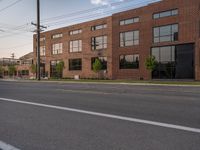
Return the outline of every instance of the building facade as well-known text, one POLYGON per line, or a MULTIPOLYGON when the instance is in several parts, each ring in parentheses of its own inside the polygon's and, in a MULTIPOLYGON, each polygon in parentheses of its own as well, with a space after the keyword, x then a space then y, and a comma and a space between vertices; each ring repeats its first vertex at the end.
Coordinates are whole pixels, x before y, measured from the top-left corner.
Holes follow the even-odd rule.
POLYGON ((0 76, 2 77, 0 78, 10 78, 11 76, 9 72, 9 66, 15 66, 15 72, 13 76, 12 74, 12 77, 19 78, 24 78, 29 79, 31 77, 35 77, 35 75, 36 74, 32 73, 31 66, 33 63, 33 52, 31 52, 23 56, 18 59, 10 58, 1 58, 0 61, 0 66, 3 67, 3 71, 0 76))
MULTIPOLYGON (((143 7, 114 14, 111 16, 54 30, 42 33, 40 41, 41 41, 40 53, 41 57, 41 72, 49 77, 53 77, 56 73, 55 67, 58 62, 63 61, 65 65, 63 73, 63 77, 69 78, 73 78, 78 75, 81 78, 95 78, 99 75, 93 71, 93 62, 97 57, 102 63, 102 71, 100 71, 101 77, 112 79, 142 79, 146 80, 151 79, 191 79, 200 80, 200 0, 164 0, 159 2, 153 3, 143 7), (145 60, 151 55, 155 56, 157 64, 156 68, 152 73, 145 68, 145 60)), ((34 35, 34 62, 36 62, 36 56, 37 44, 36 35, 34 35)))

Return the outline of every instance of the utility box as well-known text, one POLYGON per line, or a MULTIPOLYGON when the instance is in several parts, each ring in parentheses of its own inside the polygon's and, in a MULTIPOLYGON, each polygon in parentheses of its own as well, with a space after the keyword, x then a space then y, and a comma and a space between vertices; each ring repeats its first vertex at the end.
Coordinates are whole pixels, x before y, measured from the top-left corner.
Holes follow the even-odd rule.
POLYGON ((80 75, 74 75, 74 79, 77 80, 81 79, 80 78, 80 75))

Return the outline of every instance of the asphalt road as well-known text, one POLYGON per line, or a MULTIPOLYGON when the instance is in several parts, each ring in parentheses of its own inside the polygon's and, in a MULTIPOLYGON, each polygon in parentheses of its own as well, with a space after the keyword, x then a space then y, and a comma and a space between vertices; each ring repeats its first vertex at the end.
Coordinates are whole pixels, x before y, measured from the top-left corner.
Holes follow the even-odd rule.
POLYGON ((7 143, 21 150, 200 150, 200 87, 185 87, 151 86, 100 84, 59 83, 13 82, 0 81, 0 141, 7 143), (138 118, 141 122, 136 121, 138 118))

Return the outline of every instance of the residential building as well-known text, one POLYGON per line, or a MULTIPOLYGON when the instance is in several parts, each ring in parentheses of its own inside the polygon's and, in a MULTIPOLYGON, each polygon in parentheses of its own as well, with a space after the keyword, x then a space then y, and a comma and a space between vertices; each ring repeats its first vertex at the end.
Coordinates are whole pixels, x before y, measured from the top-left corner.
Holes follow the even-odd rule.
POLYGON ((36 74, 32 73, 31 66, 33 63, 33 52, 31 52, 23 56, 18 59, 8 58, 1 58, 0 61, 0 65, 3 66, 4 70, 4 72, 2 76, 5 78, 9 78, 10 74, 9 76, 9 71, 8 67, 11 65, 14 65, 16 69, 15 73, 14 74, 15 77, 20 78, 28 78, 36 76, 34 75, 36 74))
MULTIPOLYGON (((65 67, 63 73, 63 77, 72 78, 76 75, 80 76, 80 78, 95 78, 99 75, 93 71, 92 65, 96 57, 99 58, 103 65, 102 70, 100 73, 101 77, 112 79, 136 79, 140 80, 157 79, 191 79, 200 80, 200 0, 162 0, 142 7, 114 14, 111 16, 70 26, 49 31, 42 33, 40 41, 41 41, 40 53, 41 57, 41 69, 43 73, 49 77, 53 77, 56 71, 55 68, 56 64, 60 61, 64 61, 65 67), (151 55, 155 56, 157 63, 157 67, 152 73, 145 68, 145 60, 151 55)), ((36 35, 34 35, 34 62, 36 62, 36 52, 37 46, 36 35)))

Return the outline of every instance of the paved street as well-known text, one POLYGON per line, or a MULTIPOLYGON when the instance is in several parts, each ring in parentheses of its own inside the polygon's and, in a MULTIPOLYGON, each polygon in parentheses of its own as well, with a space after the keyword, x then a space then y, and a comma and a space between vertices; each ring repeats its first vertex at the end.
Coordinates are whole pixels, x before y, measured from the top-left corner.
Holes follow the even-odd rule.
POLYGON ((21 150, 199 150, 200 146, 200 87, 186 87, 142 85, 128 85, 72 83, 53 83, 21 82, 14 82, 0 81, 0 141, 7 143, 21 150))

